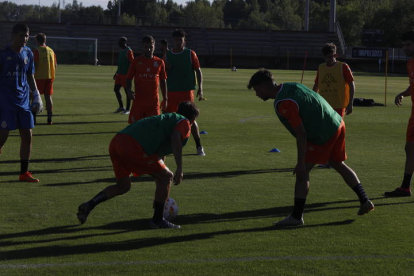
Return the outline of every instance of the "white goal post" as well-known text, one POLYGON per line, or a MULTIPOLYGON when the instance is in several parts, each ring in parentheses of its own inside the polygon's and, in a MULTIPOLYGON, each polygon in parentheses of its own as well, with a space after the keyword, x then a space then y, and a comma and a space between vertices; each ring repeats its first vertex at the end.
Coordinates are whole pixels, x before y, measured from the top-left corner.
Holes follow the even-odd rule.
MULTIPOLYGON (((68 37, 64 37, 46 36, 46 45, 53 49, 57 57, 58 64, 87 64, 98 65, 98 38, 86 38, 68 37)), ((35 49, 37 46, 34 36, 31 36, 28 45, 29 48, 35 49)))

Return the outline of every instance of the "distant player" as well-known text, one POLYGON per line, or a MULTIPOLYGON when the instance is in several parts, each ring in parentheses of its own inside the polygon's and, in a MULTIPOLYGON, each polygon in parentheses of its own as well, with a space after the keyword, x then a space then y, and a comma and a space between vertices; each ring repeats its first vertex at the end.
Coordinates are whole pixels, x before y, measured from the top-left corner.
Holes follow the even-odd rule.
POLYGON ((410 31, 405 33, 401 36, 402 44, 403 49, 406 55, 410 58, 407 63, 407 70, 409 77, 409 85, 407 89, 403 92, 399 93, 395 98, 395 104, 401 107, 403 98, 406 97, 411 96, 412 109, 411 110, 411 115, 409 119, 406 135, 406 142, 405 146, 406 158, 403 178, 402 183, 400 187, 393 191, 387 192, 386 191, 384 195, 388 197, 398 197, 411 196, 411 182, 412 176, 414 169, 414 32, 410 31))
POLYGON ((29 29, 27 25, 19 23, 12 28, 12 43, 8 45, 5 49, 0 51, 0 150, 0 154, 11 130, 19 129, 21 141, 20 152, 21 168, 19 180, 29 182, 39 182, 39 179, 33 177, 28 170, 31 153, 32 143, 32 129, 34 125, 32 110, 38 113, 42 111, 43 105, 35 80, 34 75, 35 70, 33 53, 26 45, 29 38, 29 29), (32 109, 30 106, 29 97, 31 89, 33 98, 32 109))
POLYGON ((120 48, 118 59, 118 67, 116 72, 113 78, 115 80, 114 91, 119 105, 118 109, 114 113, 130 114, 130 108, 131 100, 130 100, 126 94, 126 108, 125 108, 123 103, 122 98, 120 91, 121 87, 125 87, 124 88, 127 95, 126 86, 126 76, 129 69, 130 63, 134 60, 134 56, 133 52, 131 48, 127 46, 127 37, 121 37, 118 41, 118 45, 120 48))
POLYGON ((143 54, 134 59, 131 64, 127 76, 127 86, 126 90, 129 98, 133 99, 132 108, 130 113, 128 122, 132 123, 146 117, 157 115, 161 115, 159 100, 159 86, 161 90, 163 98, 163 103, 167 105, 167 93, 165 65, 163 60, 154 56, 155 44, 153 37, 149 36, 144 36, 142 39, 143 54), (134 78, 135 92, 132 92, 132 81, 134 78))
POLYGON ((133 173, 137 176, 148 174, 155 178, 156 186, 155 196, 153 204, 154 212, 153 217, 150 223, 150 228, 180 228, 180 225, 175 225, 164 219, 163 214, 165 201, 169 198, 171 183, 177 185, 183 180, 182 155, 182 148, 187 142, 191 129, 191 125, 200 113, 194 103, 188 102, 183 102, 179 105, 177 113, 169 113, 145 118, 130 125, 118 133, 112 140, 109 147, 109 151, 115 174, 117 180, 116 185, 109 186, 89 201, 80 205, 78 209, 77 217, 82 224, 86 221, 89 214, 97 205, 116 196, 124 194, 130 190, 131 184, 130 174, 133 173), (174 175, 164 163, 161 157, 173 153, 177 167, 174 175))
POLYGON ((294 172, 296 177, 294 205, 292 214, 276 224, 280 226, 296 226, 304 224, 303 214, 310 183, 309 178, 309 173, 316 163, 323 164, 328 162, 340 174, 347 184, 358 196, 360 203, 360 208, 356 215, 363 215, 375 209, 374 205, 368 198, 355 172, 343 162, 347 158, 345 150, 345 125, 343 120, 322 97, 302 84, 294 83, 285 83, 278 85, 274 82, 272 74, 266 70, 260 70, 252 76, 248 85, 249 89, 253 88, 257 96, 265 101, 269 99, 274 99, 274 109, 279 119, 296 139, 297 151, 297 163, 294 172))
POLYGON ((355 91, 355 85, 352 72, 348 64, 336 60, 337 56, 337 48, 335 44, 331 43, 327 43, 322 48, 322 53, 325 60, 325 63, 320 64, 317 73, 313 90, 319 93, 334 109, 336 111, 343 117, 352 113, 353 109, 353 103, 355 91))
MULTIPOLYGON (((185 33, 182 29, 177 29, 172 34, 174 41, 174 48, 167 52, 165 57, 168 80, 167 78, 168 96, 168 105, 164 112, 175 112, 179 103, 185 101, 194 101, 193 91, 196 86, 196 79, 198 84, 198 89, 197 96, 200 101, 203 100, 203 78, 198 58, 195 52, 185 47, 185 33)), ((198 155, 205 156, 204 149, 201 144, 198 124, 195 121, 192 127, 192 132, 196 145, 198 155)))
MULTIPOLYGON (((46 46, 46 36, 43 32, 36 35, 36 40, 38 48, 33 51, 34 56, 35 68, 35 78, 37 86, 41 95, 44 95, 46 103, 47 117, 47 124, 52 126, 53 104, 52 98, 53 92, 53 84, 55 77, 56 72, 57 62, 56 56, 54 52, 50 47, 46 46)), ((36 121, 35 113, 34 115, 35 121, 36 121)))
POLYGON ((162 58, 165 59, 166 54, 169 50, 168 43, 168 41, 164 39, 162 40, 160 40, 161 47, 162 53, 162 58))

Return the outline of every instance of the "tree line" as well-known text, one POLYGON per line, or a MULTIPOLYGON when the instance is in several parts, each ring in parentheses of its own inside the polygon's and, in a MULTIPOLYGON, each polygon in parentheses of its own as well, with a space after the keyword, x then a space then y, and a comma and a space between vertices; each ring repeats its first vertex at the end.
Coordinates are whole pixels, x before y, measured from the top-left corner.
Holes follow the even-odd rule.
MULTIPOLYGON (((78 0, 73 0, 73 2, 62 7, 58 7, 56 3, 49 7, 34 5, 19 5, 8 1, 0 2, 0 21, 50 22, 92 24, 109 24, 159 26, 168 26, 213 28, 272 30, 288 30, 299 31, 304 29, 305 7, 305 0, 215 0, 211 2, 207 0, 198 0, 190 1, 185 5, 179 5, 171 0, 109 0, 106 10, 99 6, 84 7, 78 0), (121 1, 121 16, 118 18, 118 1, 121 1)), ((398 47, 400 34, 414 27, 414 0, 337 0, 337 13, 336 18, 339 23, 347 45, 363 45, 362 30, 367 29, 382 30, 384 34, 375 42, 375 46, 398 47)), ((309 31, 327 31, 329 24, 330 0, 310 0, 309 19, 309 31)))

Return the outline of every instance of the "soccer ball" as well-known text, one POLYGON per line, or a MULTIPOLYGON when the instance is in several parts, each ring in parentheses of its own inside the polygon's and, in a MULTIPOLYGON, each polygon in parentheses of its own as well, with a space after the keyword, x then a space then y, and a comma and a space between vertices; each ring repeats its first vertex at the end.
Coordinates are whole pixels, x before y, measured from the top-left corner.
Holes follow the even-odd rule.
POLYGON ((178 206, 174 199, 170 198, 168 198, 165 203, 164 210, 163 214, 165 219, 170 221, 171 220, 172 220, 177 216, 178 212, 178 206))

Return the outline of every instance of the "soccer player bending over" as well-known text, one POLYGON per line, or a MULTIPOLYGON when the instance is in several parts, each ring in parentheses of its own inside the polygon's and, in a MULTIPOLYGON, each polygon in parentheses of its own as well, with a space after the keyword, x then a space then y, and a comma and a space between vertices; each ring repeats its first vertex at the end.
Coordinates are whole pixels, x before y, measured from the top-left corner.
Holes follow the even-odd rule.
POLYGON ((20 152, 21 170, 19 180, 29 182, 39 182, 39 179, 34 178, 28 170, 31 153, 32 143, 32 130, 34 123, 32 112, 40 113, 44 107, 35 81, 34 74, 35 69, 33 53, 26 45, 29 38, 29 29, 27 25, 19 23, 13 26, 12 35, 12 43, 7 46, 4 50, 0 51, 0 154, 11 130, 19 129, 21 140, 20 152), (32 96, 33 102, 30 107, 30 91, 32 91, 32 96))
POLYGON ((293 213, 275 224, 281 226, 296 226, 304 224, 303 215, 306 200, 310 185, 309 178, 309 173, 315 164, 323 164, 327 163, 339 173, 348 185, 358 196, 360 203, 360 208, 356 215, 363 215, 375 209, 374 205, 368 198, 355 172, 343 162, 347 158, 345 150, 345 125, 342 118, 329 104, 324 98, 304 85, 296 83, 285 83, 278 85, 274 82, 272 74, 266 70, 260 70, 252 76, 248 85, 249 89, 253 88, 257 96, 265 101, 269 99, 274 99, 274 109, 279 119, 296 139, 297 151, 297 163, 294 172, 296 176, 293 213))
POLYGON ((132 172, 136 176, 148 174, 155 178, 156 186, 155 196, 153 204, 154 210, 153 218, 150 222, 150 227, 155 229, 160 228, 180 228, 180 225, 175 225, 164 219, 163 214, 165 201, 169 198, 170 188, 173 181, 176 186, 181 182, 183 177, 182 160, 182 148, 187 142, 191 132, 191 125, 198 116, 199 112, 198 108, 192 102, 183 102, 179 104, 177 113, 169 113, 145 118, 129 125, 129 126, 116 134, 109 146, 109 151, 115 174, 117 180, 115 185, 109 186, 94 197, 89 201, 82 204, 78 207, 77 217, 82 224, 86 221, 89 214, 97 205, 116 196, 127 193, 131 187, 131 181, 130 176, 132 172), (162 157, 173 153, 177 167, 174 175, 164 163, 162 157))

